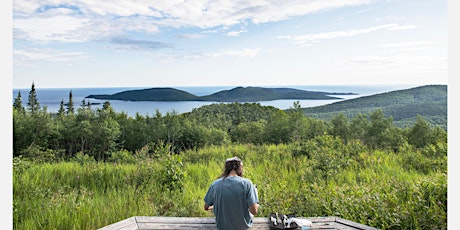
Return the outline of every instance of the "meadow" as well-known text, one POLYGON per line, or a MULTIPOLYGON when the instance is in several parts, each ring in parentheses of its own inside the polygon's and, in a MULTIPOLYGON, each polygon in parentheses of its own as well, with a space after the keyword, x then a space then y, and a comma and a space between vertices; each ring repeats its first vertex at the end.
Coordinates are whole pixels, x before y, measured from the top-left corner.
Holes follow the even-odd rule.
POLYGON ((49 113, 46 106, 40 107, 33 84, 26 109, 19 93, 13 105, 13 229, 96 229, 133 216, 213 217, 213 213, 203 210, 203 199, 208 187, 222 172, 225 159, 236 155, 244 161, 245 176, 258 185, 261 217, 277 212, 306 217, 335 216, 381 229, 447 229, 447 130, 432 124, 419 115, 412 117, 416 120, 413 125, 402 128, 394 125, 392 117, 385 116, 382 109, 350 116, 340 113, 327 120, 305 116, 298 101, 287 111, 254 103, 214 104, 198 108, 186 114, 171 113, 129 117, 124 113, 115 112, 108 101, 100 108, 94 109, 84 101, 76 109, 69 94, 69 103, 62 102, 58 113, 49 113))
POLYGON ((13 174, 13 221, 14 229, 96 229, 133 216, 169 216, 212 217, 213 213, 203 210, 203 198, 210 183, 220 175, 226 158, 238 155, 244 162, 244 175, 258 185, 260 205, 259 216, 268 216, 270 212, 291 213, 304 217, 335 216, 382 229, 447 229, 447 143, 440 143, 420 148, 405 144, 396 151, 369 148, 358 141, 346 141, 330 135, 323 135, 304 142, 281 144, 230 144, 191 149, 176 154, 168 151, 168 145, 156 149, 153 155, 141 151, 131 154, 121 151, 104 162, 80 153, 71 159, 52 162, 40 162, 21 157, 14 157, 13 174))

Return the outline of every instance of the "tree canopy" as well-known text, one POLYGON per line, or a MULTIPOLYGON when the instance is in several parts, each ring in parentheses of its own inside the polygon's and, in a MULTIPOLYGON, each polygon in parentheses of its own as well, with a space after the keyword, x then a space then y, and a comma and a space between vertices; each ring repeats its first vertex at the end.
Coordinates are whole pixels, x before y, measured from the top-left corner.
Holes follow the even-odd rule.
POLYGON ((340 138, 345 142, 357 140, 372 148, 382 148, 396 151, 406 143, 419 148, 447 139, 445 131, 438 126, 433 126, 420 115, 414 126, 403 128, 395 126, 393 118, 385 115, 382 109, 377 109, 368 113, 359 113, 350 119, 345 113, 337 113, 329 121, 304 115, 299 104, 294 103, 292 109, 284 111, 271 106, 263 106, 258 103, 217 103, 194 109, 190 112, 182 114, 171 112, 164 114, 158 112, 153 116, 142 116, 138 114, 134 117, 129 117, 124 113, 116 113, 107 100, 102 108, 92 109, 88 102, 83 101, 74 113, 71 91, 69 96, 66 113, 64 113, 64 101, 61 102, 61 108, 58 114, 47 113, 46 108, 40 108, 34 84, 33 83, 29 96, 29 106, 27 111, 23 111, 19 105, 21 95, 18 95, 13 106, 14 140, 14 155, 30 156, 40 152, 50 152, 57 157, 70 158, 81 152, 100 160, 106 160, 111 153, 120 150, 127 150, 133 154, 147 145, 165 143, 171 146, 171 151, 177 153, 189 149, 195 149, 210 145, 220 145, 230 143, 271 144, 304 142, 323 135, 330 135, 340 138))

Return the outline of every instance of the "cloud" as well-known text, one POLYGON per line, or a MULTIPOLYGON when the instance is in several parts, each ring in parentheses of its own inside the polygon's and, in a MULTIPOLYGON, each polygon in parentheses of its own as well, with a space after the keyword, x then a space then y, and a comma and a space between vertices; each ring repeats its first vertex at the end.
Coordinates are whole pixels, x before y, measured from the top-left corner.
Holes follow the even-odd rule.
POLYGON ((81 33, 82 29, 86 28, 89 21, 88 19, 81 19, 73 17, 65 16, 56 16, 48 18, 22 19, 18 19, 14 20, 13 34, 16 39, 24 40, 45 41, 75 42, 82 42, 88 40, 95 38, 81 33))
POLYGON ((239 57, 253 57, 257 56, 260 51, 260 49, 253 49, 245 48, 247 49, 237 50, 222 50, 218 52, 205 54, 205 56, 212 57, 224 57, 228 56, 239 57))
POLYGON ((260 53, 261 49, 257 48, 247 48, 243 49, 223 49, 219 51, 215 52, 200 52, 178 53, 162 53, 158 54, 159 59, 163 60, 186 59, 193 60, 197 60, 209 58, 224 58, 228 57, 247 58, 251 58, 255 57, 260 53))
POLYGON ((119 50, 152 50, 168 48, 173 48, 173 45, 171 44, 156 41, 144 40, 139 40, 126 38, 118 37, 117 38, 113 38, 109 41, 119 50))
POLYGON ((352 57, 348 59, 342 61, 342 64, 347 66, 350 65, 357 65, 365 68, 378 69, 382 71, 400 72, 421 72, 447 70, 447 58, 443 57, 424 55, 414 55, 408 54, 404 55, 398 54, 400 55, 378 55, 362 56, 352 57))
POLYGON ((309 42, 339 38, 344 37, 351 37, 369 33, 381 30, 393 30, 412 29, 417 27, 412 25, 405 26, 401 26, 398 24, 385 24, 373 27, 361 29, 356 29, 345 31, 337 31, 321 33, 312 34, 296 35, 288 35, 278 36, 279 39, 287 39, 292 41, 293 43, 303 45, 309 42))
POLYGON ((247 32, 247 30, 242 30, 238 31, 231 31, 227 33, 227 36, 233 37, 237 37, 240 36, 241 33, 247 32))
POLYGON ((194 33, 189 33, 185 34, 181 34, 175 36, 178 38, 187 39, 199 39, 205 37, 205 35, 204 34, 194 33))
POLYGON ((398 73, 415 72, 447 71, 447 57, 442 52, 442 43, 430 41, 405 41, 407 42, 387 43, 380 45, 381 51, 370 55, 355 56, 338 61, 345 66, 357 66, 362 69, 369 68, 378 70, 384 72, 400 72, 398 73))
MULTIPOLYGON (((70 3, 60 0, 14 0, 13 5, 13 26, 15 39, 38 41, 81 42, 98 39, 115 35, 122 35, 130 31, 153 33, 159 32, 160 28, 193 28, 208 29, 231 26, 251 22, 256 24, 286 20, 292 17, 304 15, 322 10, 342 7, 369 4, 373 0, 287 0, 283 1, 271 0, 240 0, 236 1, 220 0, 209 1, 203 0, 184 1, 180 0, 156 1, 134 1, 116 0, 108 1, 76 0, 70 3)), ((228 36, 237 36, 241 32, 230 32, 228 36)))
POLYGON ((13 35, 15 39, 39 42, 51 42, 74 43, 78 43, 97 40, 105 40, 131 32, 144 32, 153 34, 159 31, 158 27, 154 25, 149 25, 147 19, 143 17, 138 17, 118 18, 110 20, 106 20, 101 18, 89 18, 78 16, 58 15, 60 16, 29 18, 23 18, 15 19, 13 23, 13 35))
POLYGON ((428 41, 413 41, 411 42, 390 43, 379 45, 383 48, 388 52, 396 53, 418 51, 430 49, 435 47, 436 43, 428 41))
POLYGON ((71 52, 60 50, 45 48, 25 48, 27 49, 14 50, 13 55, 14 64, 22 66, 34 66, 39 63, 50 62, 67 62, 87 58, 87 54, 83 52, 71 52))
POLYGON ((141 3, 138 1, 126 1, 122 0, 104 1, 78 0, 72 1, 69 5, 69 1, 57 0, 15 0, 13 3, 13 13, 21 15, 33 15, 39 13, 47 13, 50 9, 61 8, 78 9, 81 13, 89 16, 94 15, 105 16, 109 15, 116 16, 125 16, 140 15, 158 17, 163 16, 159 12, 151 8, 149 4, 141 3))
POLYGON ((403 26, 399 25, 395 25, 397 26, 393 26, 387 29, 392 30, 405 30, 418 28, 418 26, 412 25, 405 25, 403 26))

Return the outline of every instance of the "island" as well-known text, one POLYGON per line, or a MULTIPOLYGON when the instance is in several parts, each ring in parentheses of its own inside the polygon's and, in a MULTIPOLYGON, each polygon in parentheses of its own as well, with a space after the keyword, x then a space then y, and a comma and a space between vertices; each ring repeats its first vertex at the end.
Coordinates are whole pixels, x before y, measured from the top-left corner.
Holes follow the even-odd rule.
POLYGON ((188 92, 168 87, 159 87, 155 88, 123 91, 116 94, 90 95, 85 98, 90 98, 104 100, 142 101, 205 101, 228 102, 249 102, 266 101, 290 99, 307 100, 320 100, 343 99, 336 96, 345 95, 357 95, 354 93, 344 93, 309 91, 290 88, 278 88, 256 87, 238 87, 228 90, 223 90, 209 95, 201 96, 197 96, 188 92))

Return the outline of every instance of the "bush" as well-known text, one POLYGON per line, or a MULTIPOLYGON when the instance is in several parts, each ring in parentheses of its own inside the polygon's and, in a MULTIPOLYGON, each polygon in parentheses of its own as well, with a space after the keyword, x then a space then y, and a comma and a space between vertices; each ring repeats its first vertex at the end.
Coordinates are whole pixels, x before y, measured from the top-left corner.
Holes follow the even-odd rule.
POLYGON ((21 151, 21 153, 23 157, 33 159, 34 161, 42 163, 47 162, 54 162, 58 161, 58 160, 57 156, 62 155, 62 154, 64 150, 60 150, 44 149, 38 145, 32 144, 31 145, 21 151))
POLYGON ((72 159, 72 161, 76 162, 82 165, 83 165, 96 162, 93 156, 88 156, 90 155, 85 154, 82 152, 78 152, 72 159))
POLYGON ((13 157, 13 167, 14 173, 18 173, 19 174, 27 170, 32 164, 33 163, 29 161, 31 160, 25 159, 21 156, 17 156, 19 157, 13 157))
POLYGON ((183 170, 184 166, 179 155, 174 155, 162 161, 162 163, 164 166, 163 170, 160 173, 160 183, 162 184, 163 188, 165 188, 171 191, 179 190, 182 191, 183 187, 183 182, 186 175, 184 171, 183 170))
POLYGON ((169 156, 171 153, 172 145, 170 144, 165 144, 164 142, 160 141, 159 142, 159 143, 150 142, 137 151, 136 149, 135 155, 137 158, 141 160, 150 158, 151 159, 158 159, 165 156, 169 156))
POLYGON ((108 159, 108 162, 121 163, 126 163, 130 164, 131 163, 135 163, 136 160, 132 153, 127 150, 121 150, 114 152, 110 153, 110 155, 108 159))

